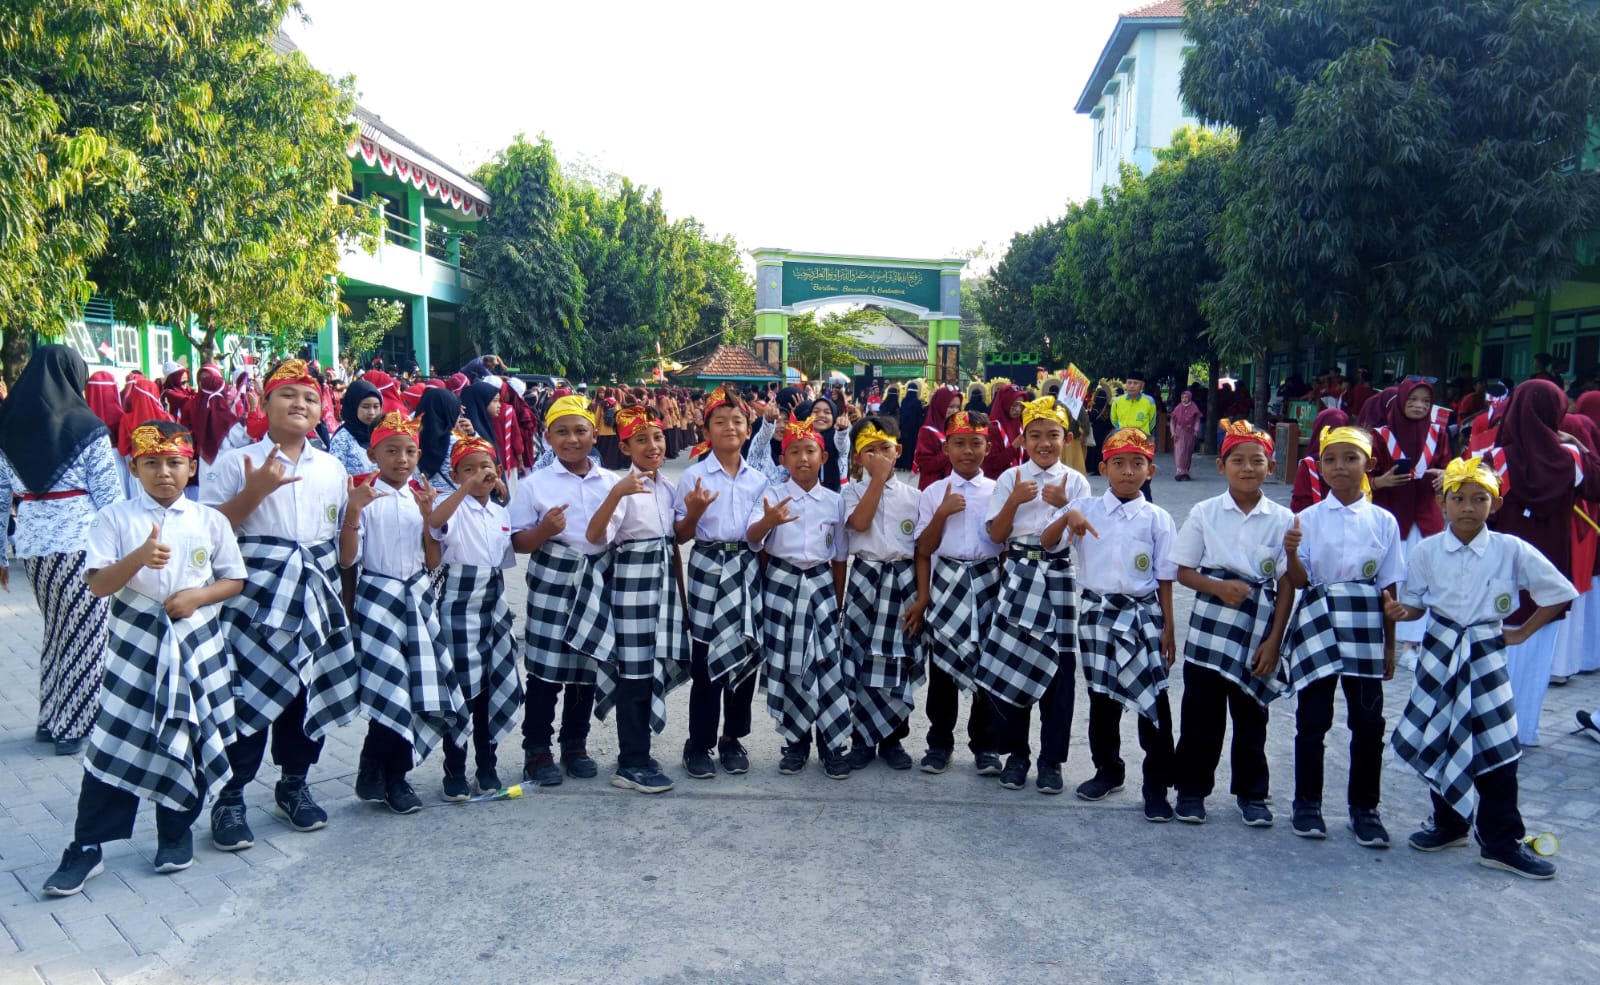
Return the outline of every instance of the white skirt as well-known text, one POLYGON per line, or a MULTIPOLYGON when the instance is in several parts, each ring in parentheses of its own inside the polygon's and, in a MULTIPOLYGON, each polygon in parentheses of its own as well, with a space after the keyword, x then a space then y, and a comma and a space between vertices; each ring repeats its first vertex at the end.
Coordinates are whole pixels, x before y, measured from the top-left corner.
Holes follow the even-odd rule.
MULTIPOLYGON (((1421 619, 1395 623, 1395 639, 1398 644, 1415 643, 1420 645, 1424 638, 1431 616, 1425 612, 1421 619)), ((1402 560, 1408 563, 1410 554, 1423 539, 1420 529, 1413 525, 1412 531, 1401 543, 1402 560)), ((1399 597, 1400 591, 1403 587, 1403 583, 1396 587, 1395 597, 1399 597)))
MULTIPOLYGON (((1592 645, 1600 640, 1600 601, 1592 601, 1584 607, 1582 614, 1583 621, 1580 639, 1576 642, 1575 647, 1579 652, 1579 672, 1587 673, 1600 670, 1600 646, 1592 645)), ((1595 597, 1597 589, 1593 588, 1583 598, 1595 597)))
POLYGON ((1523 747, 1535 747, 1539 745, 1539 726, 1543 700, 1548 689, 1554 657, 1563 636, 1562 628, 1568 620, 1562 620, 1542 627, 1523 643, 1507 648, 1506 652, 1509 675, 1514 697, 1519 741, 1523 747))
POLYGON ((1552 676, 1571 677, 1581 671, 1582 649, 1587 636, 1585 623, 1590 609, 1594 608, 1593 601, 1594 593, 1592 589, 1578 597, 1572 604, 1566 618, 1560 621, 1561 630, 1555 651, 1552 666, 1552 676))

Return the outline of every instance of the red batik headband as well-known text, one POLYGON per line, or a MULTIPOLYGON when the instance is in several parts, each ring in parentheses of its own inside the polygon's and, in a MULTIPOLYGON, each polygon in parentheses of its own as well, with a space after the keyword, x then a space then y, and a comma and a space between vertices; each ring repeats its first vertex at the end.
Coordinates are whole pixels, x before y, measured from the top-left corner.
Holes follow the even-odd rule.
POLYGON ((383 440, 397 435, 411 437, 414 441, 419 438, 422 415, 409 419, 399 412, 386 413, 371 430, 369 447, 376 448, 383 440))
POLYGON ((466 435, 456 431, 456 441, 451 450, 450 457, 450 464, 453 472, 464 458, 475 453, 483 453, 489 455, 492 461, 496 454, 493 446, 489 441, 474 435, 466 435))
POLYGON ((1113 432, 1106 440, 1102 448, 1102 458, 1106 460, 1121 454, 1139 454, 1153 461, 1155 457, 1155 449, 1152 440, 1141 429, 1128 427, 1113 432))
POLYGON ((286 385, 299 385, 308 387, 320 393, 320 387, 316 379, 310 375, 306 361, 290 358, 282 362, 267 380, 263 389, 263 394, 271 394, 274 389, 286 385))
POLYGON ((644 428, 653 427, 659 430, 663 429, 660 421, 653 418, 645 408, 636 406, 629 406, 618 411, 615 416, 615 425, 618 441, 625 441, 644 428))
POLYGON ((945 440, 959 434, 979 435, 987 435, 987 428, 973 423, 970 416, 967 412, 958 412, 950 418, 949 424, 944 433, 945 440))
POLYGON ((792 416, 785 426, 781 443, 781 451, 786 452, 789 446, 796 441, 803 440, 814 441, 821 449, 826 447, 822 438, 815 430, 809 417, 802 421, 792 416))
POLYGON ((1246 443, 1255 443, 1261 446, 1270 460, 1273 456, 1274 450, 1273 440, 1267 433, 1256 428, 1247 421, 1231 421, 1224 418, 1221 423, 1224 434, 1218 460, 1224 459, 1234 447, 1246 443))

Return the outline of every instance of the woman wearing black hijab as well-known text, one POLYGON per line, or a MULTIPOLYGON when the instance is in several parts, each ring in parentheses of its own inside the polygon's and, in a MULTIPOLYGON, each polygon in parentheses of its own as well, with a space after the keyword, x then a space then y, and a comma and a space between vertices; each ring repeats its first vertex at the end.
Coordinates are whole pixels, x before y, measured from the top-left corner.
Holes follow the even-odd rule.
POLYGON ((426 481, 436 489, 446 493, 454 491, 456 484, 448 474, 449 453, 454 441, 453 432, 461 412, 461 401, 446 388, 430 387, 423 392, 416 412, 421 422, 419 437, 420 455, 418 469, 426 481))
MULTIPOLYGON (((89 529, 99 509, 124 498, 121 466, 104 423, 90 409, 83 395, 89 374, 82 358, 66 345, 41 346, 33 355, 0 411, 0 500, 8 506, 19 499, 13 545, 26 571, 44 622, 36 739, 54 743, 57 755, 78 755, 97 716, 108 634, 109 601, 91 595, 84 577, 89 529)), ((0 587, 10 590, 9 570, 0 550, 0 587)))
POLYGON ((920 381, 913 381, 907 385, 906 396, 900 404, 899 413, 899 420, 901 439, 901 453, 896 463, 896 468, 908 472, 912 466, 916 440, 903 437, 918 435, 923 424, 924 407, 919 395, 920 381))
POLYGON ((460 396, 460 404, 476 435, 489 441, 494 446, 497 463, 503 463, 504 458, 502 450, 498 424, 500 415, 500 389, 493 384, 480 380, 464 388, 460 396))
POLYGON ((383 396, 372 383, 359 379, 349 383, 341 400, 341 428, 329 439, 328 452, 338 459, 351 476, 369 474, 375 467, 367 455, 372 427, 383 416, 383 396))

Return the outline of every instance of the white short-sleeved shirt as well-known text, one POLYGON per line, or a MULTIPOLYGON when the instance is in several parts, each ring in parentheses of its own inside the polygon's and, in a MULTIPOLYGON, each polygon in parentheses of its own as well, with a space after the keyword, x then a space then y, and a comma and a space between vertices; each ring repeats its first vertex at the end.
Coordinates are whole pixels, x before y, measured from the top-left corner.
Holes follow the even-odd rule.
POLYGON ((1533 546, 1514 536, 1486 529, 1464 545, 1450 528, 1424 539, 1410 549, 1401 601, 1411 607, 1426 608, 1460 625, 1501 621, 1518 610, 1520 591, 1527 590, 1537 606, 1555 605, 1575 599, 1578 594, 1571 582, 1533 546))
MULTIPOLYGON (((278 487, 235 529, 236 536, 270 536, 290 539, 307 546, 335 538, 347 496, 350 476, 336 459, 306 441, 297 463, 278 453, 287 475, 301 480, 278 487)), ((201 469, 200 502, 217 506, 237 496, 244 488, 244 459, 248 456, 254 468, 262 468, 271 456, 274 442, 269 438, 220 453, 213 465, 201 469)))
POLYGON ((1108 488, 1103 494, 1076 506, 1100 535, 1087 534, 1074 542, 1079 587, 1101 594, 1121 594, 1144 596, 1157 590, 1159 581, 1175 581, 1177 565, 1171 559, 1177 528, 1168 512, 1138 495, 1124 503, 1108 488))
POLYGON ((1178 534, 1173 551, 1173 560, 1176 566, 1194 568, 1224 568, 1245 580, 1257 582, 1275 580, 1284 573, 1287 559, 1282 540, 1293 521, 1294 513, 1264 496, 1247 515, 1240 509, 1229 491, 1195 504, 1178 534))
MULTIPOLYGON (((775 505, 786 497, 792 498, 787 510, 799 519, 775 527, 763 541, 748 541, 755 550, 765 549, 771 555, 801 567, 808 567, 826 561, 844 561, 848 548, 845 526, 844 501, 842 495, 827 489, 819 482, 809 491, 803 490, 791 479, 769 488, 764 498, 775 505)), ((763 499, 758 497, 747 518, 746 529, 764 517, 763 499)))
POLYGON ((510 568, 516 564, 511 544, 512 527, 509 512, 505 507, 492 501, 480 504, 474 496, 466 495, 444 527, 431 529, 431 534, 441 546, 441 563, 483 567, 510 568))
POLYGON ((1330 495, 1297 514, 1303 538, 1297 553, 1312 585, 1370 580, 1382 588, 1405 581, 1406 571, 1397 521, 1393 514, 1370 503, 1363 496, 1348 506, 1330 495))
POLYGON ((971 479, 965 479, 954 473, 931 484, 919 494, 917 519, 914 535, 920 538, 930 525, 948 488, 963 496, 965 503, 963 510, 946 518, 940 542, 931 555, 965 561, 982 560, 998 556, 1001 548, 988 537, 986 517, 995 482, 980 472, 971 479))
MULTIPOLYGON (((703 489, 717 494, 696 525, 695 540, 709 542, 744 542, 752 509, 758 506, 770 487, 764 474, 742 458, 735 475, 730 477, 713 454, 690 466, 678 480, 674 497, 675 519, 684 519, 687 515, 686 495, 695 488, 696 480, 700 480, 703 489)), ((766 453, 764 446, 756 449, 757 455, 766 453)))
POLYGON ((95 516, 87 534, 85 572, 104 569, 128 556, 149 538, 152 524, 159 528, 158 540, 170 548, 170 558, 165 567, 156 571, 142 566, 127 583, 127 589, 161 603, 180 590, 207 586, 219 578, 244 579, 247 575, 231 525, 225 516, 214 509, 181 496, 169 507, 163 507, 141 488, 135 499, 115 502, 101 509, 95 516))
POLYGON ((675 521, 675 488, 671 480, 658 473, 655 479, 643 478, 649 492, 621 497, 615 514, 616 530, 612 543, 622 543, 638 540, 650 540, 673 536, 673 525, 675 521))
MULTIPOLYGON (((915 537, 919 498, 918 490, 892 476, 885 485, 875 514, 867 531, 848 530, 849 552, 865 559, 879 561, 910 559, 915 556, 915 537)), ((843 490, 844 512, 847 523, 869 488, 870 481, 849 483, 843 490)))
MULTIPOLYGON (((1039 540, 1045 528, 1068 509, 1076 508, 1093 497, 1092 490, 1086 477, 1058 461, 1047 469, 1040 469, 1035 462, 1030 461, 1006 470, 995 482, 985 515, 985 526, 997 516, 1019 481, 1032 481, 1039 484, 1034 499, 1017 507, 1008 540, 1039 540), (1065 509, 1052 506, 1043 499, 1045 484, 1059 484, 1064 474, 1067 478, 1066 490, 1068 499, 1065 509)), ((1066 550, 1069 539, 1064 535, 1052 551, 1066 550)))
POLYGON ((509 512, 514 533, 538 526, 550 509, 564 505, 565 529, 553 539, 575 550, 592 555, 602 553, 614 539, 621 519, 615 512, 607 528, 605 543, 593 544, 586 537, 588 522, 603 503, 611 487, 618 481, 615 474, 590 462, 587 473, 581 476, 574 473, 558 460, 554 466, 532 472, 518 482, 509 512))
POLYGON ((373 488, 385 493, 362 508, 358 524, 358 560, 364 569, 373 573, 404 580, 416 575, 426 565, 422 538, 423 520, 413 491, 408 484, 396 489, 380 478, 373 488))

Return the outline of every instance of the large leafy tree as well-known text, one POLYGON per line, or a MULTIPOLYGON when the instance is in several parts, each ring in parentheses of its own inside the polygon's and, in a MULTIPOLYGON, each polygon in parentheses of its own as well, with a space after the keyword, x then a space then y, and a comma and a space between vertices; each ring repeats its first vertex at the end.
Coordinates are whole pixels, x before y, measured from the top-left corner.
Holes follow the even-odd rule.
POLYGON ((271 43, 280 23, 293 6, 290 0, 260 0, 230 5, 205 38, 188 38, 182 59, 139 48, 131 49, 121 72, 106 85, 114 96, 158 77, 170 93, 164 122, 148 133, 143 155, 147 181, 115 221, 109 250, 94 272, 102 290, 136 304, 143 317, 179 328, 204 358, 211 355, 221 332, 268 335, 283 349, 318 328, 339 303, 334 285, 343 243, 362 234, 375 235, 376 214, 333 197, 351 186, 351 166, 345 150, 352 137, 353 80, 335 81, 313 68, 297 50, 281 51, 271 43))
POLYGON ((474 333, 482 351, 495 352, 513 364, 524 363, 544 371, 576 372, 582 368, 588 345, 583 316, 585 281, 573 252, 572 229, 574 223, 568 189, 550 142, 542 137, 534 144, 521 135, 474 176, 490 194, 495 207, 475 246, 475 269, 483 281, 464 312, 464 325, 474 333))
POLYGON ((985 284, 974 293, 980 317, 990 328, 996 346, 1001 349, 1038 352, 1044 365, 1053 365, 1062 349, 1057 347, 1068 324, 1059 317, 1050 319, 1042 309, 1047 299, 1041 295, 1050 282, 1064 241, 1065 220, 1057 219, 1015 235, 1005 253, 993 268, 985 284))
MULTIPOLYGON (((1181 92, 1200 117, 1232 124, 1241 134, 1217 245, 1224 272, 1206 304, 1214 339, 1230 354, 1262 356, 1282 329, 1327 330, 1346 340, 1447 341, 1486 322, 1516 300, 1544 293, 1572 271, 1580 239, 1600 222, 1600 174, 1575 168, 1600 101, 1600 18, 1584 0, 1324 0, 1296 3, 1249 0, 1190 0, 1185 27, 1194 44, 1186 59, 1181 92)), ((1265 405, 1265 377, 1258 380, 1257 406, 1265 405)))
POLYGON ((832 366, 854 363, 855 359, 849 350, 870 347, 864 337, 867 325, 885 318, 881 311, 862 308, 829 311, 818 318, 814 310, 788 318, 788 362, 809 378, 816 378, 832 366))

